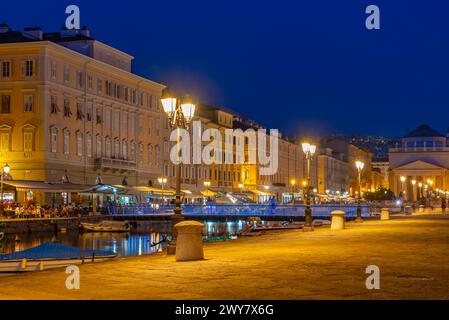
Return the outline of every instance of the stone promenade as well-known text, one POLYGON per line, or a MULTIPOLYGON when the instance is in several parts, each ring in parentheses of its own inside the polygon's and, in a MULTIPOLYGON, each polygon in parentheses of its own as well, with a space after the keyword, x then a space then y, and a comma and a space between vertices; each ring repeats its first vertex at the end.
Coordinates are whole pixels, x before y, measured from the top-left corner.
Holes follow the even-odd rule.
POLYGON ((0 299, 449 299, 449 217, 440 216, 397 217, 390 221, 368 221, 362 224, 349 223, 344 231, 332 231, 328 228, 317 229, 313 234, 295 230, 269 233, 263 236, 239 239, 235 241, 209 244, 205 246, 206 261, 179 263, 164 254, 131 258, 123 258, 98 264, 81 266, 81 290, 71 292, 65 288, 66 270, 58 270, 11 276, 0 276, 0 299), (381 272, 381 290, 368 291, 365 287, 365 270, 368 265, 378 265, 381 272))

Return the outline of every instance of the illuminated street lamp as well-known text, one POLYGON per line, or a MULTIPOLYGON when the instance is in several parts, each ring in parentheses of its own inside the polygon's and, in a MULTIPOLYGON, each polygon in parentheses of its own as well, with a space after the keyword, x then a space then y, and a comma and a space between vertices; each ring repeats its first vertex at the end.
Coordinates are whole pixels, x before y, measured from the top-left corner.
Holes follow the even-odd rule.
POLYGON ((313 157, 316 152, 316 145, 312 145, 308 143, 303 143, 302 146, 303 152, 304 152, 307 164, 307 180, 306 199, 305 220, 305 224, 303 230, 306 231, 313 231, 312 211, 311 208, 310 190, 311 186, 310 179, 310 169, 311 161, 313 157))
POLYGON ((211 184, 211 182, 210 181, 206 181, 205 180, 204 185, 206 188, 210 188, 211 184))
POLYGON ((295 189, 296 183, 297 183, 295 179, 293 179, 290 181, 291 187, 292 185, 291 190, 292 200, 292 204, 295 204, 295 189))
MULTIPOLYGON (((181 144, 181 130, 184 129, 188 130, 190 124, 194 117, 196 106, 188 96, 183 99, 182 101, 173 95, 167 90, 165 90, 161 101, 164 110, 167 115, 170 126, 177 129, 177 138, 178 156, 179 156, 181 144)), ((176 196, 174 214, 172 218, 172 240, 167 251, 170 254, 175 254, 177 233, 174 227, 177 223, 184 220, 182 213, 181 200, 181 163, 179 160, 176 166, 176 196)))
POLYGON ((244 184, 239 184, 238 186, 240 190, 240 193, 243 193, 244 184))
POLYGON ((163 200, 165 203, 166 198, 165 200, 165 191, 164 193, 165 185, 166 185, 168 180, 166 179, 168 178, 159 178, 158 181, 159 183, 162 187, 162 194, 163 200))
POLYGON ((8 164, 5 164, 2 168, 1 173, 0 171, 1 177, 1 197, 0 201, 2 204, 4 199, 3 188, 3 184, 4 176, 9 174, 10 170, 10 168, 8 164))
POLYGON ((356 161, 355 163, 358 173, 358 185, 359 189, 358 196, 357 211, 357 215, 356 222, 360 223, 363 222, 362 216, 361 201, 361 175, 363 170, 365 166, 364 162, 360 161, 356 161))

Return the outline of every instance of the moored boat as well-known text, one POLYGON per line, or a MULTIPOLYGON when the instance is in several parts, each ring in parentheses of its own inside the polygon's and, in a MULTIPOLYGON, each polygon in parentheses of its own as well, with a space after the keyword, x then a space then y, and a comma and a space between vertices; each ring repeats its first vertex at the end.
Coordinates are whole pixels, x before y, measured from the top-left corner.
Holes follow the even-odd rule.
POLYGON ((111 221, 103 221, 99 223, 81 223, 82 228, 86 231, 97 232, 130 232, 131 228, 130 224, 126 221, 125 222, 111 221))
POLYGON ((58 243, 54 243, 48 242, 36 247, 22 251, 9 254, 0 254, 0 273, 32 272, 58 268, 63 268, 72 265, 87 263, 99 262, 116 257, 116 253, 109 251, 87 249, 83 251, 81 248, 63 245, 58 243))

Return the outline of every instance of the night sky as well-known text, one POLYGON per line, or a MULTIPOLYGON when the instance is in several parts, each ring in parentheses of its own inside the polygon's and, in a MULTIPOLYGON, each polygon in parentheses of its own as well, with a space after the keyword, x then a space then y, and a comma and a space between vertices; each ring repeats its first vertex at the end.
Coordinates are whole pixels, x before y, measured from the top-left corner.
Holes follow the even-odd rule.
POLYGON ((125 1, 126 7, 111 1, 78 1, 9 1, 2 1, 0 8, 0 20, 5 20, 15 29, 31 26, 42 26, 46 32, 59 30, 66 18, 65 9, 68 4, 77 4, 81 10, 81 24, 89 26, 93 37, 135 56, 134 73, 168 84, 178 91, 191 93, 203 102, 226 107, 248 116, 271 128, 278 128, 289 134, 332 133, 365 134, 399 136, 423 123, 427 123, 445 133, 449 125, 449 0, 412 1, 408 0, 362 0, 256 1, 235 0, 181 1, 125 1), (371 4, 379 5, 381 12, 381 31, 368 31, 365 27, 365 8, 371 4))

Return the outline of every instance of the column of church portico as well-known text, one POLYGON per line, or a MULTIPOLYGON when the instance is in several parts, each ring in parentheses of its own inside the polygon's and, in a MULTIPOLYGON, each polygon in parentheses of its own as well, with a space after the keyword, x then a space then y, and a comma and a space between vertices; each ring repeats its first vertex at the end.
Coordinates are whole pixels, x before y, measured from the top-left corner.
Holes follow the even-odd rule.
POLYGON ((412 183, 412 193, 413 191, 412 198, 411 196, 412 201, 417 201, 418 184, 418 181, 417 176, 413 176, 412 179, 412 180, 416 181, 416 183, 414 186, 412 183))
POLYGON ((399 194, 398 189, 398 182, 399 178, 397 174, 396 175, 395 173, 394 178, 393 184, 394 182, 393 191, 396 196, 400 195, 399 194))

